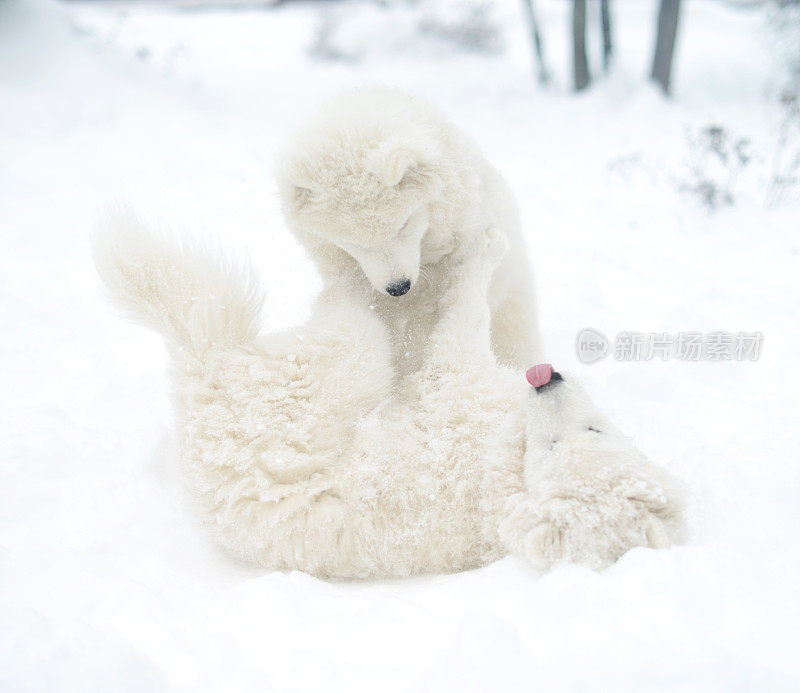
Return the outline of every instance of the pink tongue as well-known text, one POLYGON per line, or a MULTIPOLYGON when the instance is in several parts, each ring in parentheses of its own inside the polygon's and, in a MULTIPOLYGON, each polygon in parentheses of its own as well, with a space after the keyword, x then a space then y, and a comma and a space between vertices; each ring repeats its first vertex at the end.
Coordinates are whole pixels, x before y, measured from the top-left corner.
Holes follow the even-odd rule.
POLYGON ((551 364, 539 364, 526 371, 526 377, 529 383, 534 387, 539 387, 550 382, 553 371, 553 368, 551 364))

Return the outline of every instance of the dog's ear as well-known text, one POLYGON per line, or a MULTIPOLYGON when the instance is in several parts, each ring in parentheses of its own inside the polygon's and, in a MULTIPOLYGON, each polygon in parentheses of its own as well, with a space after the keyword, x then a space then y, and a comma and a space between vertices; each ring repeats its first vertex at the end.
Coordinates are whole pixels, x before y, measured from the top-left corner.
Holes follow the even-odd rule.
POLYGON ((301 177, 294 171, 290 171, 287 166, 278 170, 277 175, 280 195, 286 208, 294 212, 298 212, 308 203, 312 196, 312 191, 301 177))
POLYGON ((312 194, 310 189, 295 184, 291 184, 287 198, 288 203, 293 210, 297 211, 303 208, 309 200, 312 194))
POLYGON ((313 195, 313 178, 303 160, 285 154, 276 167, 275 175, 281 200, 286 209, 292 212, 299 212, 311 199, 313 195))
POLYGON ((367 171, 375 175, 386 187, 394 187, 400 185, 404 180, 419 182, 426 178, 430 167, 430 163, 437 160, 436 147, 431 144, 424 146, 419 142, 415 142, 413 146, 399 138, 389 138, 373 149, 367 157, 366 166, 367 171))
POLYGON ((368 156, 366 164, 367 171, 375 175, 386 187, 393 187, 399 184, 405 174, 417 164, 417 158, 410 148, 399 140, 393 138, 383 142, 374 149, 368 156))

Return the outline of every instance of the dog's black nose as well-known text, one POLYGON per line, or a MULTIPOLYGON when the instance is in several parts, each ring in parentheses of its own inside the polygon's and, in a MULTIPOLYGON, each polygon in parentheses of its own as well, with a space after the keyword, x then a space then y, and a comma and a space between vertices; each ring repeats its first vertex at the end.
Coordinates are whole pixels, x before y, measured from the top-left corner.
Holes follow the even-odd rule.
POLYGON ((405 294, 411 289, 411 282, 408 278, 404 278, 392 282, 386 286, 386 290, 389 295, 397 297, 405 294))

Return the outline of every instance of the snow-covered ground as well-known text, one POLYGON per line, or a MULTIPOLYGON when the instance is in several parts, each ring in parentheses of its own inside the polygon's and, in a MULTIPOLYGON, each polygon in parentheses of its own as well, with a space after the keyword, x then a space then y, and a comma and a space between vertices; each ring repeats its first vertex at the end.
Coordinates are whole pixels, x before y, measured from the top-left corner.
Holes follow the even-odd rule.
POLYGON ((0 688, 11 691, 294 690, 678 690, 682 691, 797 690, 800 685, 800 323, 800 208, 790 200, 773 209, 763 206, 782 115, 775 96, 783 83, 761 13, 701 0, 685 2, 673 100, 665 101, 646 81, 656 3, 636 0, 614 2, 618 64, 585 95, 569 94, 568 2, 539 0, 555 85, 545 91, 535 85, 522 15, 515 0, 499 1, 492 15, 503 47, 495 54, 469 54, 415 30, 414 15, 354 4, 294 3, 279 8, 177 9, 140 3, 55 5, 47 0, 0 0, 0 474, 0 688), (602 574, 570 565, 538 577, 512 557, 471 573, 372 583, 329 584, 301 574, 268 574, 236 562, 216 549, 188 510, 169 451, 170 416, 163 349, 155 336, 118 320, 103 302, 91 266, 88 236, 103 204, 122 200, 158 218, 225 236, 251 252, 269 290, 268 328, 302 321, 319 280, 281 223, 270 169, 285 132, 324 97, 346 86, 375 82, 399 86, 430 98, 475 136, 518 193, 540 294, 541 321, 551 362, 578 375, 644 451, 685 480, 693 494, 691 543, 668 551, 634 550, 602 574), (668 361, 579 363, 574 338, 584 326, 604 332, 759 331, 765 335, 761 360, 728 363, 668 361), (710 215, 686 188, 699 147, 688 142, 710 124, 750 141, 751 160, 733 185, 734 204, 710 215), (310 57, 311 46, 334 42, 360 50, 334 63, 310 57))

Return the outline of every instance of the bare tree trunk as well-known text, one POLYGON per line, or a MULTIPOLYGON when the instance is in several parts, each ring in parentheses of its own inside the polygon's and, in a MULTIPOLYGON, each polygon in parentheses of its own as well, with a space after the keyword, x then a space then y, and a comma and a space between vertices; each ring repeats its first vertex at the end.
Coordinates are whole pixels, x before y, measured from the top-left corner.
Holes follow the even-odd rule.
POLYGON ((603 41, 603 66, 604 72, 608 72, 613 52, 609 4, 610 0, 601 0, 601 14, 603 41))
POLYGON ((573 9, 573 30, 574 66, 574 76, 575 90, 578 91, 585 89, 589 84, 590 80, 586 50, 586 34, 585 30, 586 20, 586 0, 574 0, 573 9))
POLYGON ((671 71, 681 0, 661 0, 658 20, 656 45, 653 60, 652 77, 662 88, 666 95, 670 93, 670 83, 671 71))
POLYGON ((538 68, 538 80, 541 85, 545 85, 549 84, 550 78, 550 74, 545 63, 542 37, 536 13, 534 7, 533 0, 523 0, 523 5, 525 9, 530 31, 538 68))

